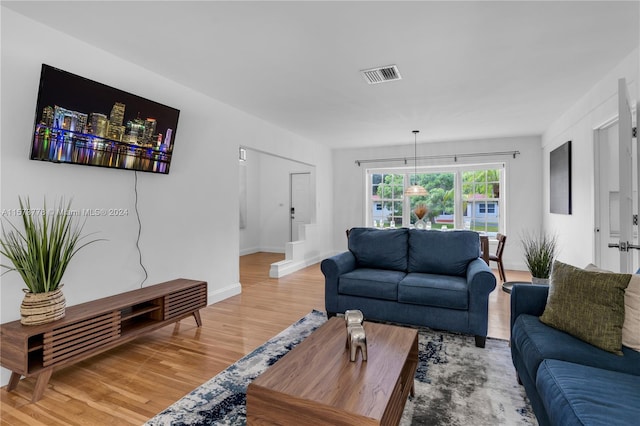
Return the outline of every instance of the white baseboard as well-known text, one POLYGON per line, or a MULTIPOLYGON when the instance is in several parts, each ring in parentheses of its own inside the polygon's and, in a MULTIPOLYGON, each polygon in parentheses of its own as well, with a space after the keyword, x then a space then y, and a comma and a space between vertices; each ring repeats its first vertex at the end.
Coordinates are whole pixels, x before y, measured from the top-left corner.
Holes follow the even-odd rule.
POLYGON ((279 253, 284 254, 285 252, 285 247, 260 247, 258 251, 260 252, 273 253, 279 253))
POLYGON ((330 255, 319 255, 304 260, 298 261, 285 260, 271 264, 269 275, 272 278, 280 278, 287 275, 317 263, 321 262, 324 258, 330 257, 330 255))
POLYGON ((268 253, 272 253, 285 254, 285 249, 283 248, 269 247, 252 247, 254 248, 249 248, 241 249, 239 253, 240 256, 248 255, 261 252, 268 253))
POLYGON ((208 305, 210 305, 221 301, 233 296, 237 295, 241 293, 241 287, 240 283, 235 283, 221 289, 218 289, 208 292, 208 297, 207 301, 208 305))

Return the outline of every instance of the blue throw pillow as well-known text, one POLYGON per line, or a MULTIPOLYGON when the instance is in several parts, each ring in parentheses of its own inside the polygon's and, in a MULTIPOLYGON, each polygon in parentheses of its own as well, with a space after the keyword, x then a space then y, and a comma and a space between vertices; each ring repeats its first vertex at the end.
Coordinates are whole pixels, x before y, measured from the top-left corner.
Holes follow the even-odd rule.
POLYGON ((404 228, 390 229, 362 228, 352 228, 349 234, 348 241, 348 248, 354 255, 358 267, 363 268, 370 268, 394 270, 407 272, 408 230, 404 228))
POLYGON ((473 231, 451 231, 423 230, 411 229, 409 235, 409 260, 408 271, 413 272, 459 276, 466 276, 468 264, 480 256, 480 243, 479 234, 473 231))

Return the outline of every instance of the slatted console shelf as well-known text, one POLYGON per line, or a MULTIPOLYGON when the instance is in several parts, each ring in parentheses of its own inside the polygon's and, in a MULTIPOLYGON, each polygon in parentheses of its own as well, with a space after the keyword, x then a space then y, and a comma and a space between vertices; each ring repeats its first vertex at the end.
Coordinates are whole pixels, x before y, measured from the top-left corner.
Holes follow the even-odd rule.
POLYGON ((202 325, 199 310, 207 306, 207 282, 177 278, 171 281, 77 305, 68 307, 64 318, 47 324, 31 326, 23 326, 19 320, 0 325, 1 344, 0 349, 0 365, 12 371, 7 391, 15 389, 21 377, 37 376, 32 402, 38 401, 46 388, 54 368, 75 363, 125 343, 159 328, 178 321, 189 316, 193 316, 198 327, 202 325))

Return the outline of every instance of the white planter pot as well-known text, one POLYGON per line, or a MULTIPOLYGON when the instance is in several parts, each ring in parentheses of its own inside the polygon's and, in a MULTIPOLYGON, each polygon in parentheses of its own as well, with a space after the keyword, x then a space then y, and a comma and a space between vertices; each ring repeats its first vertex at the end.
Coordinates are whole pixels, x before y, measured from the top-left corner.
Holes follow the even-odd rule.
POLYGON ((550 280, 549 278, 544 278, 532 277, 532 283, 535 284, 541 284, 548 285, 550 280))

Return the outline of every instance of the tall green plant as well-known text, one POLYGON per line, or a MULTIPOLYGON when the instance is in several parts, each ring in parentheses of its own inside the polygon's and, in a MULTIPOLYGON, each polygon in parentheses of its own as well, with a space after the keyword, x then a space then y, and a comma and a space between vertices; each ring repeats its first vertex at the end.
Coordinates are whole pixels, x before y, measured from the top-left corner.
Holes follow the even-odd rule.
POLYGON ((84 223, 79 223, 71 208, 71 202, 67 203, 64 210, 64 199, 50 212, 47 208, 45 199, 43 210, 32 210, 28 198, 24 201, 19 197, 20 211, 22 219, 23 231, 9 221, 5 221, 10 225, 10 229, 5 229, 5 222, 2 223, 2 237, 0 241, 0 253, 10 260, 13 266, 0 265, 10 271, 18 271, 31 293, 42 293, 56 290, 59 286, 66 269, 73 256, 82 248, 98 240, 83 242, 82 232, 84 223))
POLYGON ((531 234, 527 233, 522 236, 522 243, 525 254, 525 261, 529 270, 534 278, 550 278, 553 262, 557 254, 557 236, 548 234, 541 232, 537 234, 531 234))

